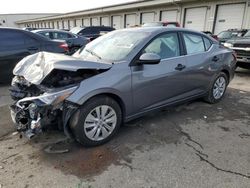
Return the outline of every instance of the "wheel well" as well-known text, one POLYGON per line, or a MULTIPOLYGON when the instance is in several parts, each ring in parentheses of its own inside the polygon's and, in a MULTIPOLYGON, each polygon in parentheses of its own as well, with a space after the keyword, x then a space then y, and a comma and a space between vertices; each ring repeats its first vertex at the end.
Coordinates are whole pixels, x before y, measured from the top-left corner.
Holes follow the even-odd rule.
POLYGON ((230 80, 230 74, 228 70, 224 69, 220 72, 222 72, 225 73, 228 79, 228 83, 230 80))

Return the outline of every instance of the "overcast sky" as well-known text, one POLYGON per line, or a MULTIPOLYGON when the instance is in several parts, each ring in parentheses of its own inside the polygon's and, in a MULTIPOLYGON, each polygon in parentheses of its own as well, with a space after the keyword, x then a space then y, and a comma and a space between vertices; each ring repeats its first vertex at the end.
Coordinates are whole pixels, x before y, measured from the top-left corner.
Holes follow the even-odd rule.
POLYGON ((40 1, 34 0, 1 0, 0 13, 0 14, 21 13, 62 13, 81 10, 98 7, 109 5, 118 4, 126 2, 136 1, 134 0, 38 0, 40 1))

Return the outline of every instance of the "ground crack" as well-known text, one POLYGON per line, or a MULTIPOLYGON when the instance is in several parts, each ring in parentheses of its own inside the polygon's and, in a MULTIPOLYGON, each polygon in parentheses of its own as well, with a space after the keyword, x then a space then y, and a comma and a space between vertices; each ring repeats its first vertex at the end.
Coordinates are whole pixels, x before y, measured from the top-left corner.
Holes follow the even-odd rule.
POLYGON ((205 162, 211 166, 212 167, 219 171, 220 171, 236 175, 250 179, 250 175, 246 175, 241 173, 232 171, 230 170, 226 170, 216 166, 216 165, 204 158, 201 154, 197 153, 196 154, 200 159, 201 161, 205 162))
POLYGON ((190 135, 182 130, 178 129, 176 129, 176 130, 186 137, 189 141, 194 143, 200 147, 202 150, 203 148, 203 146, 198 142, 192 139, 190 135))
POLYGON ((199 154, 207 158, 208 158, 208 155, 200 151, 193 146, 187 143, 185 143, 186 145, 194 150, 199 154))

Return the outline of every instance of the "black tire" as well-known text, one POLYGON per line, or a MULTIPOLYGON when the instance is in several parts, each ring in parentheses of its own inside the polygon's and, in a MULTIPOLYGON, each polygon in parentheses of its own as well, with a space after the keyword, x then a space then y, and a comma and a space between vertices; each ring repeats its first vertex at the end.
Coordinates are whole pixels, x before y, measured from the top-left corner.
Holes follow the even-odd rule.
POLYGON ((224 96, 229 82, 229 78, 228 77, 224 72, 220 72, 218 76, 215 79, 210 87, 210 88, 207 94, 204 98, 205 101, 211 104, 213 104, 217 103, 222 100, 222 99, 224 96), (225 79, 226 83, 226 87, 223 94, 220 98, 216 99, 213 94, 214 86, 216 82, 220 77, 223 77, 225 79))
POLYGON ((76 140, 81 144, 85 146, 95 146, 103 144, 109 141, 117 132, 122 122, 122 112, 120 107, 118 103, 113 99, 107 96, 98 96, 93 98, 88 101, 80 108, 78 121, 75 126, 71 128, 76 140), (102 140, 96 141, 89 139, 85 132, 84 124, 87 117, 89 113, 97 107, 102 105, 106 105, 110 107, 115 111, 117 119, 115 127, 109 136, 102 140))

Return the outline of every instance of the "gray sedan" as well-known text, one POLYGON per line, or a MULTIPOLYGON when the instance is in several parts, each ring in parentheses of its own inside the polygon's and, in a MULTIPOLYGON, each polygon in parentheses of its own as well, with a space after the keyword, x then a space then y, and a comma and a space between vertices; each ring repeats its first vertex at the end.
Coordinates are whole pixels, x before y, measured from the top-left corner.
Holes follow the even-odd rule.
POLYGON ((223 97, 227 87, 233 77, 236 63, 236 58, 233 51, 220 45, 212 38, 202 33, 179 28, 161 28, 137 28, 114 31, 99 38, 90 43, 84 48, 75 53, 72 57, 44 52, 29 56, 18 63, 13 72, 15 76, 12 83, 11 95, 15 102, 11 107, 11 113, 17 129, 30 138, 53 125, 59 126, 68 137, 74 138, 83 145, 92 146, 102 144, 110 140, 115 134, 123 123, 131 120, 157 109, 199 98, 203 98, 210 103, 218 103, 223 97))

